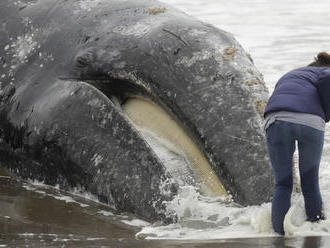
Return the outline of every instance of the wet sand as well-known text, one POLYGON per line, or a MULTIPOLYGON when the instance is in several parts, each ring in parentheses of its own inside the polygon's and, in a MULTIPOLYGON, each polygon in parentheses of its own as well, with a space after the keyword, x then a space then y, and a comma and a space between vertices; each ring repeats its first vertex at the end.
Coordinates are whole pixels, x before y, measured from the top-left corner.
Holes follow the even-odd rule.
POLYGON ((42 247, 47 244, 48 245, 60 246, 63 244, 71 244, 88 246, 92 245, 96 246, 110 242, 119 242, 123 239, 134 239, 136 233, 139 229, 126 225, 119 220, 119 218, 125 219, 125 216, 118 215, 108 216, 98 213, 99 211, 114 212, 106 206, 84 199, 80 198, 79 202, 67 202, 53 197, 60 197, 65 198, 58 190, 50 188, 35 191, 24 188, 27 184, 7 175, 4 170, 0 170, 0 245, 17 246, 27 244, 33 247, 42 247))
POLYGON ((107 206, 88 200, 70 195, 76 202, 68 202, 55 198, 60 197, 65 198, 66 193, 60 191, 54 188, 49 188, 29 190, 29 184, 8 175, 5 170, 0 168, 0 247, 119 247, 146 247, 150 248, 157 247, 167 248, 204 247, 234 248, 261 247, 328 247, 330 244, 330 237, 305 237, 285 238, 279 237, 265 238, 210 240, 206 241, 192 240, 181 241, 173 240, 140 240, 135 238, 135 234, 141 229, 139 228, 124 224, 121 220, 131 220, 132 217, 117 213, 107 216, 99 213, 99 211, 104 211, 109 214, 114 211, 107 206))

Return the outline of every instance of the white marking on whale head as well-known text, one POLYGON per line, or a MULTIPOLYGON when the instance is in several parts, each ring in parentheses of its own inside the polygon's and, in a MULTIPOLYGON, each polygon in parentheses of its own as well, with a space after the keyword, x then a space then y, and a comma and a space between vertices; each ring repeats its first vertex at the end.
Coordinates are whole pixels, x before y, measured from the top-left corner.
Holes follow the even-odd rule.
POLYGON ((90 11, 94 8, 98 6, 98 4, 102 1, 100 0, 83 0, 79 2, 79 4, 80 8, 89 12, 90 11))
POLYGON ((192 57, 182 57, 178 59, 175 63, 177 65, 182 64, 188 66, 186 67, 190 67, 193 65, 197 62, 210 59, 213 55, 210 51, 206 50, 204 50, 202 51, 194 52, 192 57))
POLYGON ((98 108, 103 111, 106 107, 102 100, 98 99, 99 98, 95 98, 93 99, 87 102, 89 103, 86 103, 90 106, 98 108))
POLYGON ((23 8, 29 6, 31 6, 37 2, 38 1, 34 1, 26 2, 27 1, 22 2, 21 0, 18 0, 13 3, 13 4, 19 7, 19 8, 23 8))
POLYGON ((13 47, 17 50, 16 51, 13 57, 15 57, 21 62, 25 62, 28 56, 36 50, 38 44, 34 37, 34 34, 32 33, 30 34, 26 34, 23 36, 18 36, 16 42, 15 42, 10 46, 13 47))
POLYGON ((139 22, 134 25, 126 26, 128 25, 123 25, 115 27, 112 31, 115 33, 122 34, 120 35, 128 36, 133 35, 137 37, 141 37, 150 32, 152 28, 152 24, 151 23, 143 22, 139 22))
POLYGON ((95 166, 97 167, 103 160, 103 157, 100 155, 96 153, 95 153, 91 160, 92 161, 93 161, 95 166))

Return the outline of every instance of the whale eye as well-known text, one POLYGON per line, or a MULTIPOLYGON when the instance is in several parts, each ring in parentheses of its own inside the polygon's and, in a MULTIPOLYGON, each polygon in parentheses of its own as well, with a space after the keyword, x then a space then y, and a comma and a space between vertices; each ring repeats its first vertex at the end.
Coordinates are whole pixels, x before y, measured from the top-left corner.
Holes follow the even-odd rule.
POLYGON ((92 63, 94 56, 92 52, 93 51, 84 51, 83 53, 79 54, 75 57, 75 61, 76 67, 81 68, 83 68, 88 66, 92 63))
POLYGON ((78 56, 76 59, 76 63, 77 67, 85 67, 89 65, 91 61, 90 60, 87 56, 78 56))

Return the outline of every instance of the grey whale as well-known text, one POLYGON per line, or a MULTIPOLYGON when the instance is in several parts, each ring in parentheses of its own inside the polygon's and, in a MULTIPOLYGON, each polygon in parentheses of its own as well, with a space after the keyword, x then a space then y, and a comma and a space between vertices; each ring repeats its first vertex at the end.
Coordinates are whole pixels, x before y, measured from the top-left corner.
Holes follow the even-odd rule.
POLYGON ((165 202, 172 200, 181 185, 157 154, 143 134, 144 124, 176 146, 173 151, 180 149, 193 168, 188 168, 188 177, 182 179, 185 183, 198 185, 205 194, 218 196, 230 194, 235 202, 246 205, 269 201, 273 185, 271 170, 265 147, 265 140, 261 125, 263 108, 268 96, 262 76, 255 67, 252 60, 231 34, 213 27, 161 2, 150 0, 122 1, 116 0, 23 0, 1 0, 0 8, 0 164, 23 178, 37 179, 51 185, 58 185, 62 188, 81 187, 98 196, 100 200, 122 211, 130 212, 151 221, 159 220, 172 221, 176 217, 166 212, 165 202), (165 118, 152 117, 157 111, 164 114, 165 118), (170 134, 176 127, 181 134, 170 134), (151 120, 140 125, 146 118, 151 120))

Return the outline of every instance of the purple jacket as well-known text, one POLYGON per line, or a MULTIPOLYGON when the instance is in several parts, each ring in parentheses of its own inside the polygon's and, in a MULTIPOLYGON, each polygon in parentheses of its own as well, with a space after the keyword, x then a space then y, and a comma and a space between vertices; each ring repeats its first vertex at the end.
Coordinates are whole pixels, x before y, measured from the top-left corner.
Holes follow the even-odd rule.
POLYGON ((330 115, 330 67, 317 67, 309 66, 296 69, 289 72, 282 76, 277 83, 273 93, 270 98, 266 107, 264 115, 265 117, 268 113, 280 111, 286 111, 306 113, 318 115, 328 123, 330 115))

